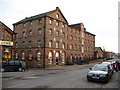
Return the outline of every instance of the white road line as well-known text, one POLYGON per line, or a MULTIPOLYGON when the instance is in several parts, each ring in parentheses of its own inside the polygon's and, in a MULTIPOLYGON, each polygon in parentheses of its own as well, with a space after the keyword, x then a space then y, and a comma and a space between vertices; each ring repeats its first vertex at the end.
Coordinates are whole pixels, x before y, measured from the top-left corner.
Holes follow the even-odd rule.
POLYGON ((11 88, 24 85, 26 84, 19 84, 17 85, 10 86, 8 87, 4 87, 7 88, 11 88))
POLYGON ((4 80, 9 80, 14 78, 7 78, 5 79, 1 79, 4 80))

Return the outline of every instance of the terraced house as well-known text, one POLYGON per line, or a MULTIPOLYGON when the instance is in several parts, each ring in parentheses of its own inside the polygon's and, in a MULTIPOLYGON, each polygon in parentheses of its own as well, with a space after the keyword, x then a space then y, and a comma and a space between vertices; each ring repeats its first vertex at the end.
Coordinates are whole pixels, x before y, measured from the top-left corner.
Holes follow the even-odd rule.
POLYGON ((61 11, 57 6, 56 9, 48 12, 33 16, 29 17, 27 17, 24 19, 20 21, 13 24, 14 28, 14 31, 16 34, 14 46, 14 58, 16 59, 25 60, 27 64, 28 63, 30 67, 45 67, 58 65, 62 65, 66 64, 71 61, 77 62, 78 61, 83 59, 84 57, 91 58, 94 56, 95 40, 95 35, 86 31, 86 30, 83 23, 73 24, 75 25, 69 25, 67 20, 65 18, 61 11))

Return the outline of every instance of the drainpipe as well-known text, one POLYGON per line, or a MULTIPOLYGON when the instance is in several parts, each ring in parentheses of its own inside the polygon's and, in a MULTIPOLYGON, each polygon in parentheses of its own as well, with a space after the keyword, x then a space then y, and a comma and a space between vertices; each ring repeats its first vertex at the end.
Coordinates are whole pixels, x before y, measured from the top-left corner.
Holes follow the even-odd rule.
POLYGON ((44 39, 43 37, 44 41, 44 57, 43 64, 43 68, 45 68, 45 56, 46 58, 45 53, 46 41, 46 16, 44 16, 44 39))

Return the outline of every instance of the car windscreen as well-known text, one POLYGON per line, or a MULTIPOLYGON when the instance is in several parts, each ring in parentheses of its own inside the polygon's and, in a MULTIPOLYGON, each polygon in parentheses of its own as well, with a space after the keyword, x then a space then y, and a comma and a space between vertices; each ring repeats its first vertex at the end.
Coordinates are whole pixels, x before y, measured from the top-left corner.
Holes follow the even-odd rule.
POLYGON ((95 65, 92 69, 92 70, 97 71, 108 71, 108 70, 107 66, 101 65, 95 65))

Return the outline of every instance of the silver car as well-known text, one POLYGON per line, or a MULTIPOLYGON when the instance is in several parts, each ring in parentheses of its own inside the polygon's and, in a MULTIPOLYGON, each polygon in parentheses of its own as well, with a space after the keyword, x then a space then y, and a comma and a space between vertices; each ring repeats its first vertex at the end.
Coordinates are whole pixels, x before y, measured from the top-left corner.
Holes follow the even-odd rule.
POLYGON ((90 67, 90 70, 87 74, 87 80, 90 81, 100 81, 106 83, 107 83, 112 76, 112 71, 109 66, 102 64, 98 64, 94 65, 91 69, 90 67))

